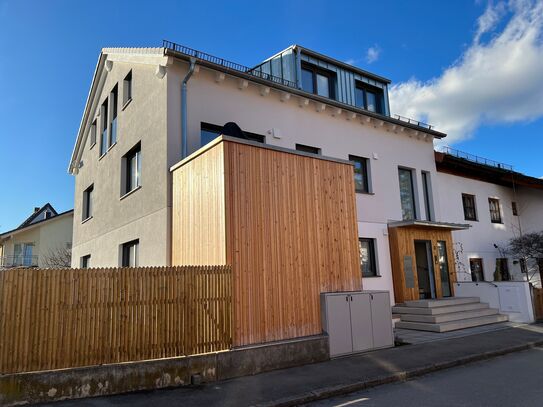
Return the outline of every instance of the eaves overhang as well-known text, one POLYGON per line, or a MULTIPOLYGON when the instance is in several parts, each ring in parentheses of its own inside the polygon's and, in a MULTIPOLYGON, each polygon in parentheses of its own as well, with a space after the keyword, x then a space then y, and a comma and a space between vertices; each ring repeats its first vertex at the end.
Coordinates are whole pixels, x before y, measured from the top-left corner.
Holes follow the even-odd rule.
MULTIPOLYGON (((323 104, 338 108, 365 116, 376 120, 381 121, 395 125, 401 128, 405 128, 427 134, 437 139, 445 138, 446 134, 441 132, 419 126, 388 116, 382 115, 362 109, 327 98, 303 91, 303 90, 287 86, 246 73, 204 60, 196 57, 196 63, 201 66, 210 69, 222 72, 226 74, 272 88, 323 104)), ((184 61, 189 62, 192 57, 176 51, 169 48, 165 48, 165 54, 184 61)))

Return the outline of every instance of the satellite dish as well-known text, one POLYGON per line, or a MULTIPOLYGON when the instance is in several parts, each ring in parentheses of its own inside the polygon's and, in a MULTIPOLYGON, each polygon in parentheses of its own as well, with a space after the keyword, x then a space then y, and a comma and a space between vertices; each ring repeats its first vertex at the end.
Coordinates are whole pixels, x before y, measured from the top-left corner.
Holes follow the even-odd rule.
POLYGON ((239 138, 244 139, 248 139, 248 138, 239 126, 234 122, 227 122, 223 127, 221 131, 221 135, 239 138))

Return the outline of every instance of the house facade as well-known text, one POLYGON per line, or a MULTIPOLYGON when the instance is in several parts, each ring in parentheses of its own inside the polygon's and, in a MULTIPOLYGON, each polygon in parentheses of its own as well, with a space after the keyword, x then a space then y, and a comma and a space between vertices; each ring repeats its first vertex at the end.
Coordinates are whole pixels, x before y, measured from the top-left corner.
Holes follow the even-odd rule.
MULTIPOLYGON (((466 178, 437 171, 433 140, 446 137, 427 124, 392 115, 388 103, 389 80, 299 46, 292 46, 251 69, 173 43, 165 42, 161 48, 106 48, 100 55, 68 171, 75 175, 75 212, 72 266, 171 265, 172 241, 172 179, 169 169, 185 157, 203 147, 220 135, 224 124, 234 122, 242 129, 246 138, 275 147, 354 162, 356 213, 363 284, 364 289, 382 289, 397 293, 394 303, 413 299, 454 295, 451 282, 456 278, 452 235, 461 239, 475 228, 457 213, 463 206, 451 208, 457 202, 456 195, 465 189, 462 185, 452 191, 445 183, 450 176, 461 185, 466 178), (418 279, 417 254, 435 265, 427 268, 425 279, 418 279), (440 256, 432 256, 432 251, 440 251, 440 256)), ((472 254, 479 249, 465 244, 472 254)), ((537 202, 531 210, 538 217, 537 202)), ((480 231, 484 235, 494 231, 488 228, 480 231)))
POLYGON ((44 267, 59 266, 64 261, 69 268, 70 257, 69 259, 72 242, 73 216, 73 210, 59 213, 48 203, 41 207, 36 207, 31 215, 18 227, 12 230, 0 233, 0 268, 23 267, 44 267))

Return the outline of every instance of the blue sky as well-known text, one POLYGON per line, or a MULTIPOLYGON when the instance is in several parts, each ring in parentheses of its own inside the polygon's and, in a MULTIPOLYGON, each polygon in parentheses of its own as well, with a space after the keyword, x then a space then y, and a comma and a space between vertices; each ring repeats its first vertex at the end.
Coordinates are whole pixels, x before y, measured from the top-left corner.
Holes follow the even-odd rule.
POLYGON ((391 94, 394 111, 424 118, 453 132, 448 143, 459 149, 514 165, 515 169, 536 176, 543 176, 541 162, 543 119, 543 76, 542 41, 541 4, 519 1, 513 3, 474 1, 318 1, 306 2, 293 0, 268 2, 242 1, 218 2, 144 1, 50 1, 0 0, 0 160, 2 171, 0 178, 0 231, 16 227, 37 206, 50 202, 60 211, 72 208, 74 179, 66 171, 100 48, 111 46, 159 46, 164 38, 247 65, 253 65, 294 42, 389 78, 397 85, 391 94), (523 55, 515 57, 514 50, 521 50, 523 55))

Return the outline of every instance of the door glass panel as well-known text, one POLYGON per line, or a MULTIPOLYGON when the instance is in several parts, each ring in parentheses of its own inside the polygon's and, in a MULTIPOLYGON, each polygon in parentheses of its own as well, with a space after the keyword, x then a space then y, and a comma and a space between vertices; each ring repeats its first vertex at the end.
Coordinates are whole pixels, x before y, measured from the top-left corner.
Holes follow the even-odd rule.
POLYGON ((367 91, 366 94, 367 106, 367 110, 374 112, 376 112, 377 108, 376 103, 376 97, 375 93, 367 91))
POLYGON ((329 77, 319 74, 316 75, 317 81, 317 94, 324 97, 329 97, 330 95, 329 81, 329 77))
POLYGON ((433 267, 430 241, 415 241, 415 250, 416 260, 417 278, 419 290, 419 298, 424 299, 435 298, 435 284, 433 272, 433 267))
POLYGON ((313 76, 313 72, 309 70, 303 69, 302 70, 302 89, 307 92, 312 93, 314 93, 313 76))
POLYGON ((444 297, 449 297, 452 295, 451 290, 447 256, 446 241, 438 241, 437 243, 439 267, 441 283, 442 295, 444 297))

